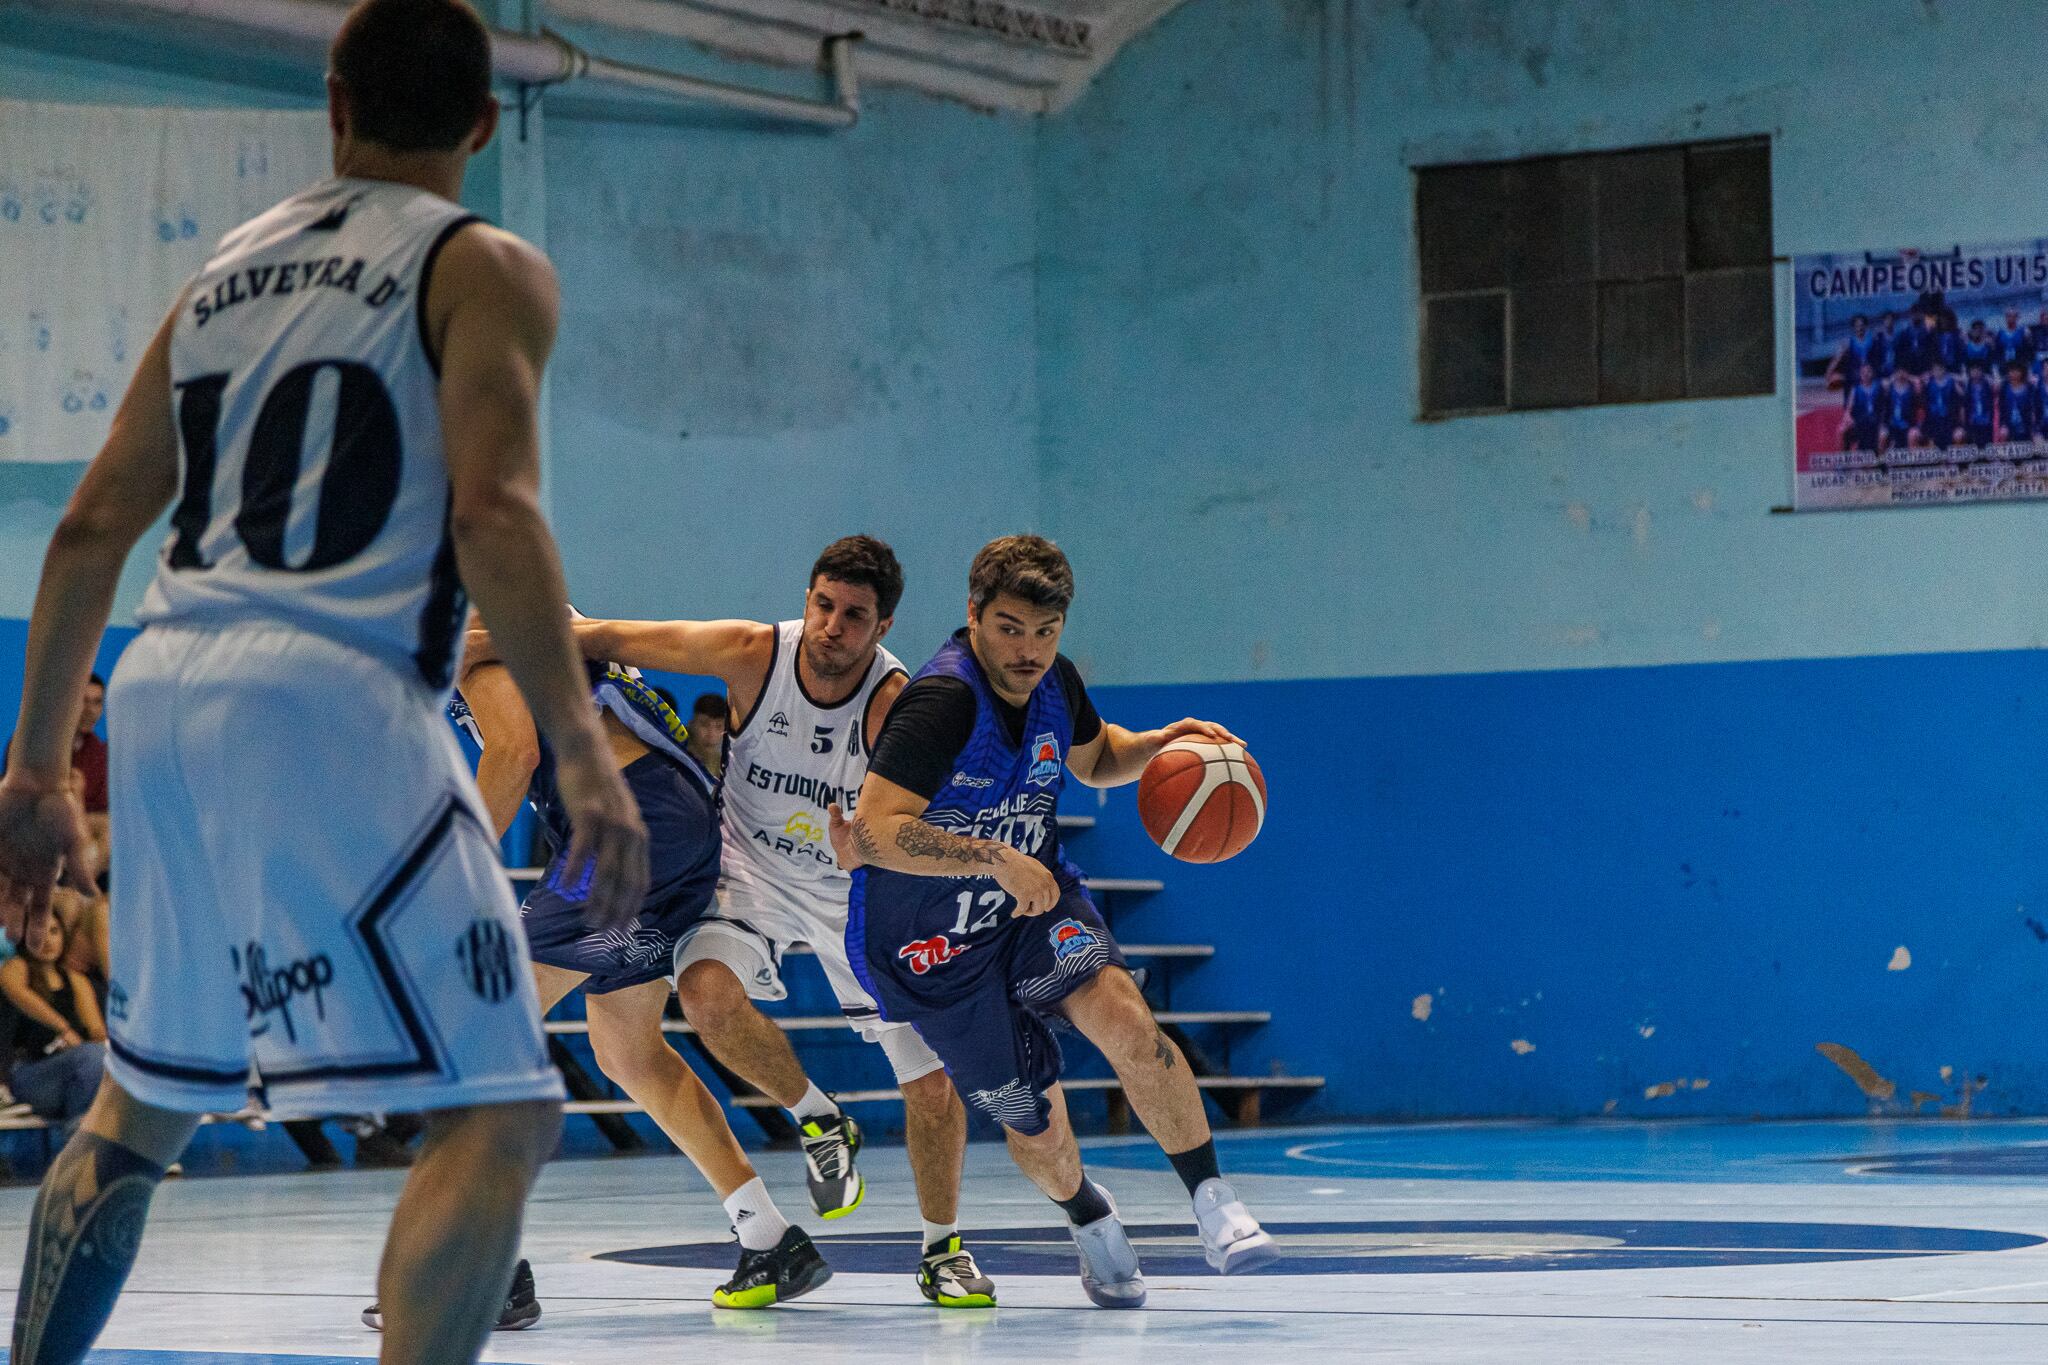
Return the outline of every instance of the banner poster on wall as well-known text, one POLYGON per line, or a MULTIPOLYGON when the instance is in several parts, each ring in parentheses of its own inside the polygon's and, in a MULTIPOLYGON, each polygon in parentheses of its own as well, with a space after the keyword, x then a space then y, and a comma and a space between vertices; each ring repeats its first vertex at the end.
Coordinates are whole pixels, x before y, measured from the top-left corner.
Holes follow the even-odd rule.
POLYGON ((227 230, 330 171, 330 138, 323 115, 317 111, 136 108, 0 101, 0 462, 76 462, 91 459, 105 440, 121 396, 163 315, 227 230))
POLYGON ((1795 508, 1801 510, 2048 498, 2048 238, 2001 244, 1794 256, 1795 508))

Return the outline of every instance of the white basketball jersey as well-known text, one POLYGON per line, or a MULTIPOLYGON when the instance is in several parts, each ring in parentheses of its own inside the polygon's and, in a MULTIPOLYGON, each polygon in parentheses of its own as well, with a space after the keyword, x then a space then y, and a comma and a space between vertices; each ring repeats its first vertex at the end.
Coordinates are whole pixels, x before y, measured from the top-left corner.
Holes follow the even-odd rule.
POLYGON ((826 708, 808 698, 799 679, 796 664, 804 623, 797 619, 777 625, 774 654, 762 694, 740 730, 729 737, 722 789, 722 851, 729 872, 738 860, 776 880, 824 881, 849 876, 838 868, 829 842, 827 805, 836 804, 851 814, 869 765, 865 720, 875 690, 893 673, 904 672, 901 662, 881 648, 859 687, 843 702, 826 708))
POLYGON ((423 311, 433 263, 445 241, 475 216, 430 192, 389 182, 336 177, 315 185, 229 233, 190 287, 172 335, 170 363, 182 449, 181 490, 156 576, 138 613, 139 621, 197 623, 254 620, 289 624, 377 655, 441 688, 449 683, 465 607, 449 532, 450 493, 440 426, 437 359, 429 353, 423 311))

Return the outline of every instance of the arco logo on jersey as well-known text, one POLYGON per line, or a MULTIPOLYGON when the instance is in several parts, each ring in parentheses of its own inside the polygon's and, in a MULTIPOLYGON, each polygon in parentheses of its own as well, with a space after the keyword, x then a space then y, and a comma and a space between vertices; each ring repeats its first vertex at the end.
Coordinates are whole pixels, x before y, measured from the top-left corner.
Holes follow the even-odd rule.
POLYGON ((791 814, 779 832, 756 828, 751 837, 752 841, 775 853, 801 861, 814 862, 830 867, 836 865, 834 855, 827 843, 827 831, 821 816, 806 810, 800 810, 791 814))
POLYGON ((946 934, 942 933, 928 938, 910 942, 898 950, 897 957, 906 962, 914 975, 924 976, 935 967, 951 961, 969 950, 971 944, 954 944, 946 934))
POLYGON ((1027 773, 1027 781, 1034 786, 1049 786, 1058 778, 1061 766, 1061 755, 1056 735, 1050 732, 1040 734, 1033 743, 1031 764, 1027 773))

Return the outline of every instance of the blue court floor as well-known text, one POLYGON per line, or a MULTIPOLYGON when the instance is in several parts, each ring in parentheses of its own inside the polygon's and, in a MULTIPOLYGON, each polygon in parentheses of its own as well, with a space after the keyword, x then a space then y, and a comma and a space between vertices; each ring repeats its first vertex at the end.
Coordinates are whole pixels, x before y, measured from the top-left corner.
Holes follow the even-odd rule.
MULTIPOLYGON (((557 1162, 542 1178, 526 1238, 546 1315, 535 1330, 497 1336, 486 1359, 544 1365, 646 1361, 1268 1361, 1285 1359, 1539 1362, 1958 1361, 2048 1358, 2048 1123, 1903 1121, 1764 1124, 1443 1125, 1301 1129, 1222 1138, 1225 1169, 1289 1253, 1273 1274, 1222 1280, 1201 1265, 1178 1184, 1154 1148, 1135 1139, 1089 1143, 1090 1169, 1115 1193, 1147 1263, 1151 1305, 1138 1313, 1105 1313, 1086 1304, 1056 1215, 991 1144, 970 1150, 967 1189, 971 1240, 1003 1298, 998 1310, 941 1313, 922 1304, 910 1279, 917 1219, 901 1149, 871 1149, 867 1205, 834 1225, 804 1220, 838 1271, 830 1285, 797 1304, 755 1315, 718 1312, 707 1299, 734 1259, 719 1207, 679 1157, 557 1162)), ((397 1174, 347 1173, 192 1180, 165 1187, 128 1296, 93 1359, 96 1365, 301 1365, 374 1359, 376 1339, 358 1325, 397 1174)), ((18 1266, 31 1191, 0 1191, 0 1256, 18 1266)), ((786 1211, 804 1207, 800 1157, 766 1155, 762 1169, 786 1211)))

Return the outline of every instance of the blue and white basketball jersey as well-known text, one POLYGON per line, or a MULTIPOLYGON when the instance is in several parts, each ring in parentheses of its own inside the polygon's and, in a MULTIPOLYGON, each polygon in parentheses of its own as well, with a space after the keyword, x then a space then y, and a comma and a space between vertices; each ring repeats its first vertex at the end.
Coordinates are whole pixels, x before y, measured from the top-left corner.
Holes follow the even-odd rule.
POLYGON ((221 623, 255 621, 290 625, 365 651, 440 688, 450 683, 465 607, 449 531, 450 489, 443 452, 436 358, 429 351, 424 312, 434 259, 451 236, 475 216, 430 192, 391 182, 336 177, 315 185, 229 233, 187 290, 172 332, 170 362, 182 449, 181 488, 157 574, 137 615, 141 622, 221 623))
MULTIPOLYGON (((974 732, 955 762, 954 776, 930 799, 921 819, 948 833, 1007 844, 1041 861, 1066 884, 1077 882, 1081 873, 1064 857, 1055 816, 1073 740, 1073 721, 1057 668, 1048 670, 1035 688, 1027 704, 1021 743, 1012 741, 1000 713, 999 703, 962 629, 911 680, 940 675, 965 682, 974 692, 977 705, 974 732)), ((901 880, 916 889, 936 889, 951 897, 940 879, 912 877, 879 868, 867 868, 870 886, 901 880)))

